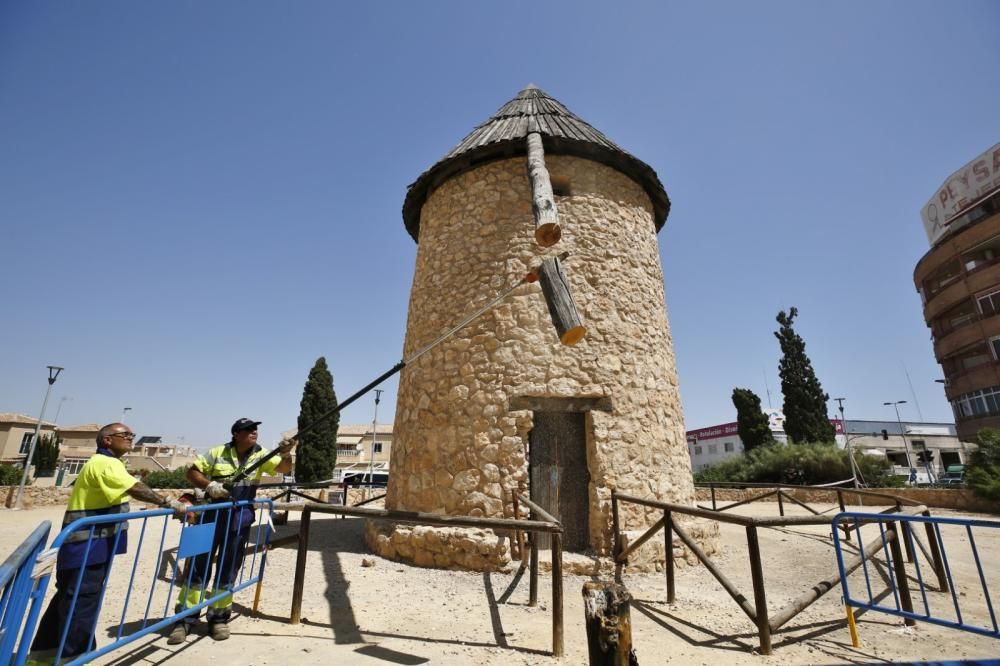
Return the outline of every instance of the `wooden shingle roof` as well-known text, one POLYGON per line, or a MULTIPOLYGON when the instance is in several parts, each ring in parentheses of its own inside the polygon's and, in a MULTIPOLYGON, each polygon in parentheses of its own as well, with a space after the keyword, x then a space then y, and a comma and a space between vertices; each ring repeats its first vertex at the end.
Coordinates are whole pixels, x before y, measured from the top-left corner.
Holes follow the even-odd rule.
POLYGON ((487 162, 527 154, 526 137, 531 132, 541 133, 546 154, 570 155, 589 159, 609 166, 627 175, 642 186, 653 203, 656 229, 662 228, 670 209, 670 201, 656 173, 652 168, 619 147, 599 131, 571 112, 561 103, 533 85, 529 85, 485 122, 478 126, 441 159, 409 186, 403 208, 404 225, 414 240, 418 240, 421 208, 429 195, 440 185, 454 176, 487 162))

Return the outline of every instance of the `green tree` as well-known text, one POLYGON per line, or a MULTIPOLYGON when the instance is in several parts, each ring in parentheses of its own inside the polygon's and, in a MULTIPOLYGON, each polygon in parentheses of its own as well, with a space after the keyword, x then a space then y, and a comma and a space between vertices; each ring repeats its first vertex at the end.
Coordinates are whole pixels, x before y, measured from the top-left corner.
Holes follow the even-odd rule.
POLYGON ((1000 430, 989 428, 983 428, 977 433, 978 447, 971 455, 965 478, 967 484, 977 495, 987 499, 1000 500, 1000 430))
POLYGON ((336 439, 340 415, 335 415, 317 424, 320 417, 335 408, 337 401, 333 386, 333 379, 324 357, 320 357, 313 366, 304 387, 298 420, 298 429, 302 433, 298 438, 295 478, 300 482, 310 482, 321 481, 331 478, 336 460, 336 439))
POLYGON ((186 473, 189 466, 183 466, 173 470, 163 470, 151 471, 143 478, 143 482, 152 489, 187 489, 193 487, 186 477, 186 473))
POLYGON ((829 396, 824 392, 805 351, 805 341, 794 331, 793 322, 798 313, 797 308, 792 307, 787 314, 781 310, 776 318, 781 328, 774 333, 779 342, 782 353, 779 370, 784 401, 785 431, 794 443, 820 442, 832 442, 836 433, 827 415, 827 403, 829 396))
POLYGON ((0 486, 7 486, 18 485, 20 482, 22 471, 15 466, 8 464, 0 464, 0 486))
POLYGON ((40 436, 34 450, 32 463, 35 467, 35 477, 48 477, 53 476, 57 465, 62 440, 52 433, 48 433, 40 436))
POLYGON ((733 388, 732 400, 737 412, 737 430, 746 454, 757 447, 771 444, 775 442, 770 428, 768 416, 762 411, 760 398, 751 389, 733 388))

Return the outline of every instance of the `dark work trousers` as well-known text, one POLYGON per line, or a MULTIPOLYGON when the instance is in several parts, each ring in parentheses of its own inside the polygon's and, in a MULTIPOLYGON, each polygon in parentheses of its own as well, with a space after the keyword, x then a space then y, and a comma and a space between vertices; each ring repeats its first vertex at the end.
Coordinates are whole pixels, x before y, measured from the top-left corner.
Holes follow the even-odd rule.
MULTIPOLYGON (((218 516, 211 553, 191 557, 190 589, 203 588, 206 596, 213 595, 224 589, 232 589, 240 574, 249 537, 250 527, 244 526, 236 531, 229 531, 225 514, 218 516), (214 573, 211 563, 215 560, 214 573)), ((229 622, 233 597, 229 596, 207 607, 207 620, 209 624, 229 622)), ((187 577, 178 583, 187 588, 187 577)), ((182 600, 181 606, 186 607, 190 604, 182 600)), ((186 621, 192 622, 195 617, 189 616, 186 621)))
POLYGON ((84 567, 76 603, 70 617, 70 611, 80 572, 79 567, 56 570, 56 593, 50 602, 38 626, 38 630, 31 646, 32 651, 45 652, 58 650, 63 630, 69 625, 65 644, 61 658, 62 662, 94 649, 96 645, 94 630, 100 607, 101 596, 109 562, 84 567))

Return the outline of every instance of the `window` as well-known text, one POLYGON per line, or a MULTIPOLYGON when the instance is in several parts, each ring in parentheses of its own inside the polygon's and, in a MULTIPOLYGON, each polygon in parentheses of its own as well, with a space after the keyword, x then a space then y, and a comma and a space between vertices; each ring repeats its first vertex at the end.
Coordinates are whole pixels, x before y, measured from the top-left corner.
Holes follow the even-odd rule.
POLYGON ((35 433, 30 432, 23 434, 22 439, 20 444, 19 453, 23 454, 27 454, 33 437, 35 433))
POLYGON ((702 446, 696 446, 695 445, 694 450, 695 455, 699 456, 702 455, 702 446))
POLYGON ((718 452, 718 445, 716 444, 710 444, 708 447, 708 453, 711 454, 717 454, 718 452))
POLYGON ((975 391, 961 395, 951 402, 957 419, 978 417, 993 414, 1000 414, 1000 385, 975 391))
POLYGON ((991 315, 1000 312, 1000 291, 996 291, 977 297, 977 301, 980 312, 984 315, 991 315))
POLYGON ((77 475, 80 471, 86 462, 86 460, 76 459, 66 459, 63 464, 63 468, 66 474, 73 475, 77 475))
POLYGON ((380 442, 374 442, 373 445, 373 452, 376 453, 382 453, 383 449, 383 444, 380 442))
POLYGON ((550 180, 554 196, 571 196, 571 191, 570 182, 569 177, 550 175, 550 180))
POLYGON ((995 336, 989 339, 989 345, 993 355, 994 359, 1000 360, 1000 336, 995 336))
POLYGON ((734 444, 731 442, 725 442, 724 445, 724 451, 727 452, 733 452, 734 450, 734 444))

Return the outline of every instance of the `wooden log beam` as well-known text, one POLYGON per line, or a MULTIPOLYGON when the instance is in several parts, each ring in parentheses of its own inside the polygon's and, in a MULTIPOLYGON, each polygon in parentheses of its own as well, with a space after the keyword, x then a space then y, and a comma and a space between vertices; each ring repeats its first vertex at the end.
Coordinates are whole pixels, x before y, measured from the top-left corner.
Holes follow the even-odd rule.
POLYGON ((628 556, 637 550, 643 545, 664 527, 664 519, 662 518, 655 523, 642 535, 635 541, 623 552, 616 555, 616 560, 622 562, 627 562, 628 556))
POLYGON ((584 583, 583 590, 585 621, 590 666, 628 666, 638 663, 632 647, 630 608, 631 596, 625 587, 619 583, 600 581, 589 581, 584 583))
POLYGON ((724 588, 753 622, 757 624, 757 615, 755 607, 751 605, 747 599, 710 559, 693 539, 682 529, 680 525, 675 523, 672 529, 724 588))
POLYGON ((558 257, 551 257, 544 260, 537 271, 540 283, 550 315, 557 331, 560 342, 565 345, 570 346, 574 345, 586 335, 586 331, 569 290, 568 282, 562 269, 558 257))
MULTIPOLYGON (((790 620, 824 595, 840 583, 839 567, 830 576, 816 584, 773 615, 770 620, 771 631, 776 631, 790 620)), ((854 555, 844 560, 845 573, 849 575, 863 564, 865 560, 869 559, 883 547, 883 541, 881 536, 864 546, 863 554, 854 555)), ((895 538, 895 534, 886 532, 887 539, 895 538)))
POLYGON ((543 144, 541 134, 537 132, 532 132, 527 135, 528 156, 527 161, 528 173, 532 191, 532 205, 535 223, 535 239, 537 244, 543 247, 548 247, 557 243, 561 237, 561 231, 550 178, 545 163, 543 144))

